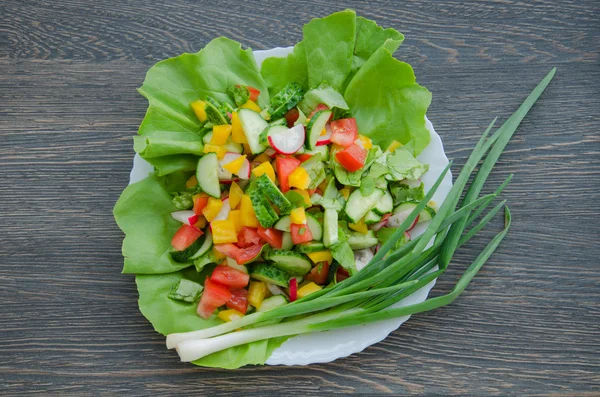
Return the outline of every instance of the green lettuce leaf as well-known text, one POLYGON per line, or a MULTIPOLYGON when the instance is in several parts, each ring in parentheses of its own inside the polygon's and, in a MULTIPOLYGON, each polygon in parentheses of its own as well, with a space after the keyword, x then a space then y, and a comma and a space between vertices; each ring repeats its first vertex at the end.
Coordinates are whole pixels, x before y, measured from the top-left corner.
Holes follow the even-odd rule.
POLYGON ((319 87, 309 90, 304 96, 303 100, 297 105, 304 113, 309 114, 320 104, 326 104, 330 109, 337 108, 347 110, 349 109, 342 95, 327 83, 322 83, 319 87))
POLYGON ((399 32, 392 28, 383 29, 374 21, 366 19, 362 17, 357 17, 356 39, 352 64, 352 70, 353 74, 383 45, 389 52, 393 54, 404 40, 404 36, 399 32))
POLYGON ((420 163, 409 151, 404 148, 398 148, 392 154, 388 154, 385 158, 390 172, 386 177, 388 179, 397 181, 405 179, 415 180, 420 178, 429 168, 427 164, 420 163))
POLYGON ((270 57, 264 60, 261 66, 261 73, 271 95, 275 95, 290 82, 296 82, 305 92, 308 88, 308 76, 306 59, 304 46, 304 42, 301 41, 294 46, 293 52, 286 57, 270 57))
POLYGON ((430 135, 425 125, 425 114, 431 101, 431 93, 425 88, 417 84, 412 67, 408 64, 395 59, 385 45, 377 50, 362 66, 350 82, 344 94, 346 101, 350 107, 352 116, 356 118, 359 129, 362 133, 368 136, 377 144, 386 148, 392 140, 397 140, 406 145, 410 143, 414 150, 415 155, 419 153, 429 144, 430 135))
MULTIPOLYGON (((185 269, 174 273, 159 275, 137 275, 136 280, 139 296, 139 307, 141 312, 152 324, 155 330, 164 335, 172 333, 185 332, 207 328, 223 322, 214 316, 207 320, 203 319, 196 314, 197 303, 188 303, 171 299, 168 296, 173 285, 177 284, 181 279, 185 279, 203 284, 204 280, 215 266, 204 269, 201 273, 196 272, 194 268, 185 269)), ((283 337, 260 341, 231 348, 208 356, 193 362, 195 365, 232 369, 251 364, 263 364, 269 358, 273 351, 283 343, 287 338, 283 337)))

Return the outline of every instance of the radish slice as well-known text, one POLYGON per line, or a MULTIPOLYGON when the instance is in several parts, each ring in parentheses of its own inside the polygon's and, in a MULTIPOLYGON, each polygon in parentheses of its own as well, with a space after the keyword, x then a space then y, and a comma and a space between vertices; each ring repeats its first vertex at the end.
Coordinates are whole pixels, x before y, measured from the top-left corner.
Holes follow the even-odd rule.
MULTIPOLYGON (((223 167, 223 166, 235 160, 243 155, 233 152, 228 152, 224 155, 223 159, 219 160, 219 165, 218 176, 220 181, 224 183, 230 183, 236 180, 233 176, 234 175, 223 167)), ((245 158, 244 161, 237 175, 238 175, 240 179, 249 179, 250 175, 250 162, 245 158)))
POLYGON ((397 227, 401 225, 404 221, 410 214, 412 212, 412 209, 396 213, 391 216, 387 219, 388 221, 388 226, 393 227, 397 227))
POLYGON ((305 130, 303 125, 297 125, 289 129, 281 129, 282 132, 275 132, 269 135, 268 138, 269 143, 274 150, 279 153, 289 155, 295 153, 303 147, 305 139, 305 130))
POLYGON ((369 248, 366 249, 354 251, 354 256, 357 270, 359 270, 359 271, 365 267, 371 260, 374 256, 373 251, 369 248))
POLYGON ((289 282, 290 302, 292 302, 296 300, 297 298, 298 282, 297 278, 291 278, 289 282))
POLYGON ((276 158, 275 157, 277 153, 273 148, 268 148, 265 150, 265 154, 272 158, 276 158))
POLYGON ((407 232, 411 230, 417 225, 419 221, 420 215, 418 215, 415 219, 412 224, 407 230, 407 232))
POLYGON ((192 226, 197 223, 198 219, 198 215, 197 215, 191 210, 184 210, 182 211, 176 211, 171 213, 171 216, 176 220, 184 224, 186 224, 192 226))
POLYGON ((228 217, 231 210, 231 208, 229 202, 229 198, 226 198, 222 200, 223 204, 219 212, 213 220, 226 220, 228 217))
POLYGON ((273 295, 282 295, 286 297, 287 299, 287 295, 286 293, 283 289, 276 285, 270 283, 266 283, 269 290, 273 295))
POLYGON ((412 241, 412 237, 410 233, 406 232, 405 233, 405 238, 410 241, 411 239, 412 241))
POLYGON ((385 219, 379 222, 374 224, 370 226, 370 229, 374 231, 378 231, 382 228, 387 225, 388 221, 389 220, 385 219))
POLYGON ((332 130, 329 124, 328 123, 325 127, 326 131, 326 135, 320 136, 319 137, 317 141, 316 146, 320 146, 327 145, 331 143, 332 130))

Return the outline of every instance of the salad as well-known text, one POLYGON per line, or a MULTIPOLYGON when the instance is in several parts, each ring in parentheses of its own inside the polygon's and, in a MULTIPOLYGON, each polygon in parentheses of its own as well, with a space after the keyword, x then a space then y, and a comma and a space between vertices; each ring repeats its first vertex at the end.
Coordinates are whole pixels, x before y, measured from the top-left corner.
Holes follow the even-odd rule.
POLYGON ((450 303, 460 294, 502 240, 510 224, 510 213, 502 202, 478 218, 508 183, 510 176, 493 194, 479 195, 487 177, 518 125, 554 75, 554 70, 542 81, 513 116, 489 138, 493 122, 482 136, 443 204, 431 201, 449 167, 426 192, 421 179, 429 169, 415 158, 430 142, 425 116, 432 94, 417 83, 411 66, 392 57, 404 36, 347 10, 310 21, 303 29, 303 39, 287 57, 268 57, 259 68, 250 50, 227 38, 217 38, 196 54, 183 54, 152 66, 139 92, 149 100, 149 108, 134 141, 134 151, 153 167, 155 172, 125 188, 114 209, 115 220, 126 236, 123 243, 124 273, 136 274, 140 309, 183 360, 204 366, 235 368, 248 364, 262 364, 289 336, 373 322, 428 310, 450 303), (500 209, 505 208, 505 226, 464 274, 451 293, 400 309, 393 305, 444 273, 457 249, 487 224, 500 209), (417 224, 422 224, 423 235, 410 235, 417 224), (480 170, 474 173, 480 160, 485 160, 480 170))

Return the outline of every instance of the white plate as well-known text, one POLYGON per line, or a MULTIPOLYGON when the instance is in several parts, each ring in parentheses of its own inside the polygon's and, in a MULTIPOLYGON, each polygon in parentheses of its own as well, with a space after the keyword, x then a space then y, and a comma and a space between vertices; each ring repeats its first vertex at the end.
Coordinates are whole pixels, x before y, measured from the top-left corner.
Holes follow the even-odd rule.
MULTIPOLYGON (((325 332, 300 335, 289 339, 276 349, 266 363, 270 365, 303 365, 328 362, 362 351, 367 347, 384 339, 404 322, 408 320, 410 316, 387 320, 370 324, 325 332)), ((418 160, 429 165, 429 170, 422 179, 426 190, 430 189, 448 163, 440 137, 435 131, 431 123, 427 118, 426 123, 431 135, 431 141, 427 148, 418 156, 418 160)), ((152 166, 136 154, 134 158, 133 167, 130 174, 130 185, 144 178, 154 170, 152 166)), ((398 307, 424 302, 435 283, 435 280, 393 306, 398 307)), ((259 66, 265 58, 273 56, 285 56, 292 52, 292 47, 283 48, 279 47, 270 50, 253 52, 259 66)), ((452 178, 449 172, 432 198, 439 205, 444 201, 452 186, 452 178)), ((419 235, 424 231, 425 225, 419 225, 414 230, 413 235, 419 235)))

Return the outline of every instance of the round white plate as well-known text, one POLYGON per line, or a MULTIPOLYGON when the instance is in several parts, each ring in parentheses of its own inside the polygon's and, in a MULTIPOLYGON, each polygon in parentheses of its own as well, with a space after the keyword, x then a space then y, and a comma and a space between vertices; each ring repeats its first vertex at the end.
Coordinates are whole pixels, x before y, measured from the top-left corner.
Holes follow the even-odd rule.
MULTIPOLYGON (((328 362, 362 351, 367 347, 384 339, 404 322, 408 320, 410 316, 392 319, 370 324, 325 332, 300 335, 289 339, 276 349, 266 363, 270 365, 303 365, 328 362)), ((431 135, 431 141, 427 148, 417 157, 418 160, 429 165, 429 170, 422 179, 426 192, 431 187, 448 163, 440 137, 435 131, 431 123, 427 118, 426 123, 431 135)), ((130 184, 145 178, 148 174, 154 171, 152 166, 136 154, 134 158, 133 167, 130 174, 130 184)), ((435 283, 435 280, 393 306, 398 307, 424 302, 435 283)), ((255 51, 254 55, 259 66, 265 58, 273 56, 283 57, 292 52, 292 47, 283 48, 279 47, 270 50, 260 51, 255 51)), ((444 201, 452 186, 452 177, 449 171, 432 199, 439 205, 444 201)), ((418 235, 424 231, 425 226, 421 224, 416 227, 411 234, 418 235)))

